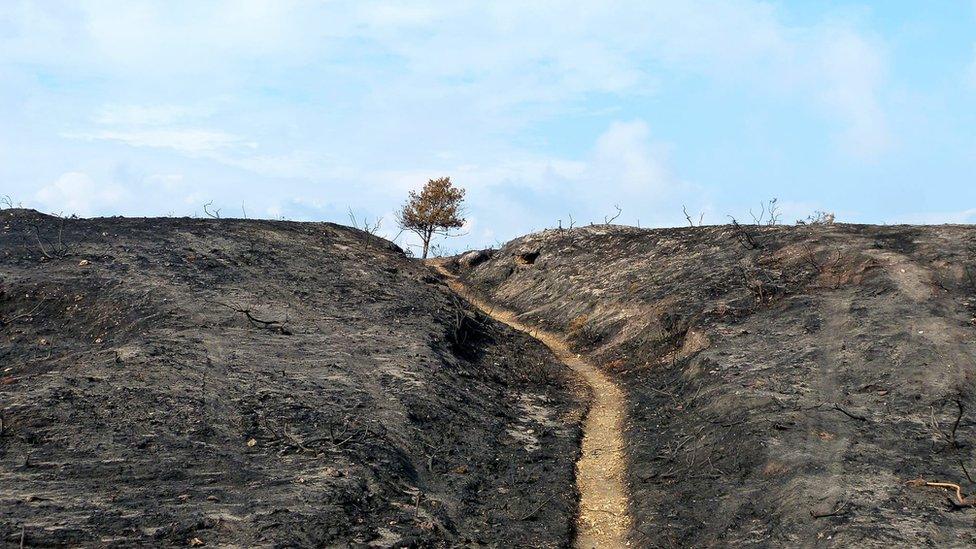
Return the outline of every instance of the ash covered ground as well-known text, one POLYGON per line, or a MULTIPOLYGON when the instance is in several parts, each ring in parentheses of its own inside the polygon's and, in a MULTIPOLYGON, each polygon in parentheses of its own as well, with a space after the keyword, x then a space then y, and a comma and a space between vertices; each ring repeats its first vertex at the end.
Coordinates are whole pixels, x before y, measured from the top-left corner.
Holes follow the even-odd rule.
POLYGON ((75 545, 406 546, 564 546, 571 542, 577 498, 573 477, 586 391, 539 343, 473 312, 417 261, 407 259, 393 244, 334 224, 206 219, 59 219, 23 209, 0 211, 0 539, 7 544, 33 546, 75 545))
POLYGON ((499 305, 522 313, 522 320, 569 334, 577 349, 600 363, 627 392, 629 411, 626 435, 634 545, 646 547, 734 546, 968 546, 976 543, 973 508, 959 508, 951 491, 910 484, 915 479, 959 483, 967 496, 976 489, 969 474, 976 474, 976 400, 973 381, 976 346, 976 228, 965 226, 869 226, 839 225, 786 227, 728 226, 653 230, 608 226, 546 231, 516 239, 498 250, 469 254, 454 264, 468 284, 499 305))

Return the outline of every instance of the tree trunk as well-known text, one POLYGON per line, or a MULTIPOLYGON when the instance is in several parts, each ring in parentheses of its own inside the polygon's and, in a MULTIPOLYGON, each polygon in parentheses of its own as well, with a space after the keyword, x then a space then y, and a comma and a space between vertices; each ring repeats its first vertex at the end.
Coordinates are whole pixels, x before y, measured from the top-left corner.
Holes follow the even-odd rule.
POLYGON ((423 244, 422 259, 426 259, 428 255, 428 251, 430 240, 428 237, 423 240, 423 244))

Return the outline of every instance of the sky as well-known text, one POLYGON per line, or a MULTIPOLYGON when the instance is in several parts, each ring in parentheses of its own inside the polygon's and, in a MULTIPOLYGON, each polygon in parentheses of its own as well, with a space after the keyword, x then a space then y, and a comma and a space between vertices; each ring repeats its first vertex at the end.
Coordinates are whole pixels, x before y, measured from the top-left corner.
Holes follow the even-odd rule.
POLYGON ((413 1, 409 2, 252 0, 176 1, 1 0, 0 5, 0 192, 17 204, 67 216, 202 216, 208 202, 223 216, 341 222, 382 218, 381 235, 396 236, 395 209, 428 179, 446 176, 468 191, 466 235, 443 244, 453 249, 492 245, 543 228, 603 221, 622 209, 616 222, 650 227, 686 225, 683 207, 709 225, 745 218, 774 196, 789 224, 818 210, 834 212, 838 221, 865 223, 966 223, 976 221, 976 4, 970 0, 932 2, 762 1, 413 1))

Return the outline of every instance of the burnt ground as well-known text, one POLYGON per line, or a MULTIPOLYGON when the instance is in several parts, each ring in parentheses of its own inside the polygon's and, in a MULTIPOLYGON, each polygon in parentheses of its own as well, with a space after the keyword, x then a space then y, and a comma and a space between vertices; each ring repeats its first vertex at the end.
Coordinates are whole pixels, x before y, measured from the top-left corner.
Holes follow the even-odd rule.
POLYGON ((390 243, 332 224, 196 219, 58 219, 27 210, 0 211, 0 539, 6 545, 45 546, 219 545, 260 546, 566 546, 572 538, 577 503, 573 465, 579 452, 582 386, 540 344, 470 310, 421 264, 408 259, 390 243))
POLYGON ((465 255, 455 265, 469 285, 501 306, 520 312, 524 321, 568 334, 577 349, 601 365, 628 392, 629 416, 625 432, 634 545, 645 547, 731 546, 966 546, 976 544, 976 509, 955 507, 942 489, 911 485, 913 479, 959 483, 967 496, 976 491, 976 403, 973 360, 976 340, 976 228, 964 226, 878 226, 836 225, 787 227, 711 227, 651 230, 606 225, 531 234, 490 253, 465 255))

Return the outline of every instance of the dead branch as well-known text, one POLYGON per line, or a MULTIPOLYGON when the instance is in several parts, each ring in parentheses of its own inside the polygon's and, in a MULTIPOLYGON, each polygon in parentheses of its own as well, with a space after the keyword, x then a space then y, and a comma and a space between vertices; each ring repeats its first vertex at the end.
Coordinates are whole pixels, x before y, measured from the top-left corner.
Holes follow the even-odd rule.
POLYGON ((852 419, 860 421, 864 421, 866 422, 870 420, 867 417, 855 414, 846 410, 838 404, 834 403, 834 409, 842 413, 852 419))
POLYGON ((376 219, 374 223, 371 226, 368 221, 364 220, 364 224, 363 229, 366 234, 365 240, 364 249, 368 249, 372 238, 375 236, 376 232, 380 229, 383 219, 382 217, 376 219))
MULTIPOLYGON (((364 250, 368 249, 372 238, 373 238, 380 228, 383 220, 382 216, 378 218, 371 224, 368 218, 364 217, 361 227, 365 234, 364 241, 364 250)), ((350 206, 348 209, 348 215, 353 227, 360 228, 360 227, 357 219, 350 206)), ((399 233, 396 238, 399 238, 399 233)), ((401 235, 403 231, 401 228, 401 235)))
POLYGON ((735 218, 730 215, 729 217, 732 223, 733 233, 735 237, 746 249, 753 250, 759 249, 762 247, 755 237, 740 225, 735 218))
POLYGON ((622 210, 619 205, 614 205, 616 212, 613 216, 605 216, 604 220, 604 224, 609 225, 621 215, 622 210))
POLYGON ((64 217, 58 216, 59 221, 56 241, 53 242, 47 239, 42 237, 39 227, 35 224, 31 225, 38 248, 43 256, 48 259, 58 259, 66 257, 70 251, 69 246, 65 244, 63 237, 65 220, 64 217))
POLYGON ((453 339, 456 345, 463 345, 467 338, 467 332, 464 328, 467 317, 466 311, 462 303, 456 294, 452 293, 451 295, 453 307, 453 314, 454 318, 453 327, 453 339))
POLYGON ((330 441, 333 446, 333 448, 338 449, 344 446, 355 438, 357 432, 351 428, 352 426, 352 422, 351 418, 347 416, 343 423, 342 430, 338 434, 332 426, 330 426, 330 441), (349 433, 347 437, 346 433, 349 433))
POLYGON ((923 479, 915 479, 906 482, 907 485, 919 487, 921 486, 934 487, 946 489, 951 489, 955 491, 956 500, 952 500, 950 496, 949 501, 956 507, 971 507, 976 506, 976 501, 968 500, 962 494, 960 485, 954 483, 944 482, 930 482, 923 479))
POLYGON ((11 317, 7 319, 0 318, 0 325, 7 325, 12 324, 18 320, 22 318, 30 317, 31 316, 38 311, 43 307, 47 305, 47 301, 42 301, 29 311, 11 317))
POLYGON ((213 206, 213 200, 203 205, 203 209, 206 215, 207 215, 211 218, 216 219, 220 219, 220 209, 218 208, 213 210, 209 209, 213 206))
POLYGON ((954 447, 958 446, 956 440, 956 433, 962 417, 964 413, 964 407, 962 401, 959 399, 954 399, 958 409, 958 413, 956 418, 953 424, 950 434, 950 442, 954 447))
POLYGON ((517 520, 521 521, 525 521, 530 519, 540 512, 547 504, 555 498, 555 495, 552 495, 537 506, 533 508, 530 512, 522 516, 517 520))
POLYGON ((760 213, 758 216, 753 213, 752 209, 749 210, 750 215, 753 219, 755 225, 761 225, 774 226, 780 223, 781 215, 778 205, 778 199, 774 197, 767 202, 769 203, 760 203, 761 207, 760 213))
POLYGON ((930 407, 932 425, 933 429, 947 441, 952 448, 958 448, 958 444, 956 438, 956 433, 962 417, 964 414, 964 406, 961 400, 957 398, 952 400, 956 404, 958 412, 951 429, 947 434, 941 427, 935 413, 935 406, 930 407))
POLYGON ((275 320, 265 320, 255 317, 252 313, 250 309, 238 306, 234 306, 218 301, 212 301, 235 312, 243 314, 252 326, 266 329, 284 335, 292 335, 292 333, 284 324, 284 322, 275 320))
POLYGON ((818 261, 816 250, 809 244, 805 244, 805 252, 802 257, 803 261, 812 267, 818 273, 823 273, 824 269, 824 265, 818 261))
POLYGON ((779 224, 781 216, 777 203, 778 199, 774 197, 769 201, 768 206, 768 218, 767 225, 772 226, 779 224))
POLYGON ((767 202, 769 203, 761 203, 761 209, 760 213, 757 217, 750 208, 749 212, 755 223, 755 225, 763 225, 772 226, 777 225, 780 221, 781 215, 777 204, 778 200, 777 198, 773 198, 767 202))
POLYGON ((822 518, 838 516, 843 516, 848 514, 848 502, 843 502, 838 505, 832 511, 824 513, 818 513, 811 509, 809 514, 814 518, 822 518))
POLYGON ((750 215, 753 219, 755 225, 761 225, 765 216, 765 204, 761 203, 761 211, 758 217, 753 213, 751 207, 749 210, 750 215))
POLYGON ((965 475, 967 479, 970 483, 974 483, 975 482, 971 476, 965 464, 962 459, 958 459, 958 462, 965 475))
POLYGON ((703 220, 704 212, 701 212, 699 218, 697 225, 691 217, 687 210, 683 204, 682 210, 687 221, 691 227, 702 226, 703 220))

